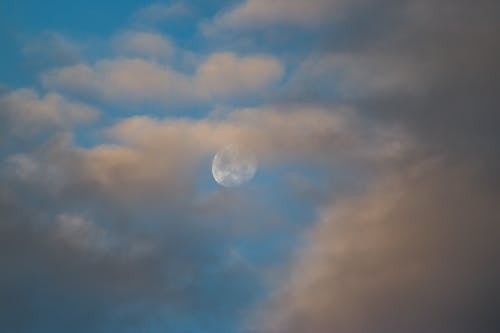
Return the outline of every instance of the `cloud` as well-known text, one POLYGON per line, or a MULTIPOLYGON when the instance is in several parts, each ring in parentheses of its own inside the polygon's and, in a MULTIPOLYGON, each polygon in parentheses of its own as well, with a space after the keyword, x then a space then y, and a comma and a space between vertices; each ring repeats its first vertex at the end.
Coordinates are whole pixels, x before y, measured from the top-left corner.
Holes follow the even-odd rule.
POLYGON ((158 3, 154 3, 142 8, 135 13, 134 18, 136 21, 143 22, 148 22, 155 23, 178 17, 186 16, 192 13, 191 9, 185 3, 181 2, 175 2, 170 4, 158 3))
POLYGON ((0 282, 0 288, 7 297, 0 300, 0 307, 7 320, 2 322, 2 328, 17 332, 34 332, 40 330, 65 331, 79 323, 74 332, 105 332, 110 329, 125 332, 154 324, 172 330, 185 319, 214 330, 221 326, 212 319, 223 320, 228 314, 236 318, 248 298, 241 293, 249 286, 258 289, 259 281, 248 275, 247 268, 234 263, 228 266, 231 253, 225 251, 225 245, 235 236, 216 223, 207 225, 205 215, 199 215, 194 192, 189 190, 194 174, 186 160, 190 154, 178 141, 165 145, 162 151, 103 145, 86 149, 75 147, 67 136, 59 136, 26 154, 16 154, 2 161, 0 176, 0 264, 10 269, 0 282), (217 304, 207 308, 206 304, 217 304))
POLYGON ((38 35, 27 40, 21 51, 24 57, 28 58, 30 65, 51 66, 56 66, 67 65, 76 63, 82 59, 82 53, 84 49, 84 46, 70 39, 66 36, 56 31, 45 31, 38 35))
POLYGON ((196 80, 200 90, 201 94, 214 95, 224 95, 233 92, 255 91, 261 89, 278 80, 282 77, 284 71, 283 66, 277 59, 270 56, 262 55, 239 57, 232 53, 227 52, 225 53, 217 53, 212 55, 198 67, 196 75, 196 80))
POLYGON ((92 222, 80 216, 61 214, 57 217, 56 228, 56 237, 60 238, 69 245, 84 250, 89 250, 105 248, 109 242, 104 232, 92 222))
POLYGON ((465 149, 477 152, 486 148, 490 153, 497 134, 489 125, 499 120, 492 107, 498 103, 494 90, 500 86, 498 76, 494 74, 498 67, 496 59, 500 54, 500 48, 493 43, 493 36, 498 24, 491 13, 497 9, 495 3, 485 0, 480 8, 471 8, 464 3, 455 4, 406 1, 392 7, 382 6, 352 16, 337 27, 338 32, 347 31, 346 35, 339 33, 335 39, 325 34, 324 44, 306 60, 288 83, 286 98, 307 103, 329 103, 340 100, 353 105, 380 120, 400 124, 427 144, 441 150, 453 150, 460 154, 465 149), (472 23, 466 28, 454 23, 466 19, 472 23), (359 25, 360 19, 367 25, 359 25))
POLYGON ((27 136, 43 129, 52 128, 68 128, 76 124, 89 122, 94 120, 99 116, 99 111, 95 108, 86 104, 68 99, 57 93, 51 93, 41 96, 34 90, 25 88, 12 91, 0 96, 0 108, 3 112, 0 116, 2 120, 2 127, 5 126, 5 131, 16 137, 22 137, 27 136))
POLYGON ((113 42, 116 49, 120 54, 125 54, 150 57, 162 59, 168 59, 173 55, 174 47, 171 41, 163 36, 163 35, 151 32, 137 31, 126 31, 116 35, 113 42))
POLYGON ((56 242, 60 242, 75 251, 80 252, 84 255, 95 256, 106 256, 111 254, 127 260, 132 260, 135 258, 145 257, 151 254, 155 250, 153 245, 144 240, 136 239, 132 240, 128 239, 121 239, 114 234, 98 225, 94 222, 81 216, 62 213, 57 216, 54 224, 53 237, 56 242))
POLYGON ((152 321, 157 316, 169 318, 168 307, 174 305, 178 307, 187 306, 194 301, 189 295, 196 295, 194 282, 188 278, 193 274, 200 276, 195 263, 202 258, 196 251, 203 244, 199 241, 193 248, 181 234, 187 228, 181 225, 176 233, 178 238, 184 238, 184 245, 166 237, 163 244, 150 236, 144 235, 142 239, 120 231, 118 227, 104 227, 114 221, 110 218, 106 219, 102 215, 94 222, 75 214, 61 213, 54 219, 47 218, 48 211, 56 205, 58 209, 70 208, 63 199, 39 209, 27 203, 34 195, 25 195, 23 200, 18 200, 16 190, 10 188, 11 195, 3 193, 1 204, 1 247, 0 264, 9 267, 9 274, 5 275, 0 284, 6 298, 0 301, 0 307, 6 319, 2 324, 2 328, 17 332, 34 332, 39 330, 64 331, 72 327, 75 332, 86 332, 89 328, 96 332, 104 332, 110 328, 125 331, 152 321), (74 328, 75 322, 82 324, 74 328))
POLYGON ((110 136, 123 143, 137 147, 163 147, 182 138, 183 143, 197 149, 200 154, 212 153, 229 143, 238 143, 255 151, 262 165, 295 161, 306 161, 313 164, 331 161, 334 157, 360 159, 375 161, 393 158, 397 159, 405 150, 411 150, 411 140, 396 129, 386 128, 366 129, 358 120, 355 111, 341 107, 328 109, 297 106, 237 109, 222 117, 202 120, 174 119, 158 120, 147 117, 133 117, 120 122, 106 131, 110 136))
POLYGON ((429 331, 458 332, 495 332, 499 328, 494 313, 500 304, 500 300, 494 293, 500 268, 494 256, 499 248, 494 236, 500 231, 497 221, 500 215, 496 203, 500 197, 498 189, 485 187, 481 180, 483 170, 475 165, 452 166, 435 159, 389 175, 380 180, 363 195, 339 200, 322 211, 321 218, 308 234, 308 246, 299 253, 290 278, 281 283, 284 288, 266 316, 265 332, 391 332, 416 332, 429 331))
POLYGON ((209 100, 216 97, 223 98, 239 96, 247 94, 256 93, 278 81, 283 76, 283 65, 276 59, 270 56, 262 55, 238 56, 233 53, 214 53, 204 60, 192 75, 179 72, 168 66, 152 60, 121 58, 100 60, 93 66, 83 64, 55 69, 44 74, 42 79, 45 86, 97 97, 107 100, 116 101, 138 101, 153 100, 166 102, 175 101, 209 100))
POLYGON ((332 23, 332 16, 336 16, 353 6, 360 1, 330 0, 277 0, 273 1, 257 0, 246 0, 231 9, 217 14, 212 21, 204 27, 206 33, 223 32, 231 31, 231 29, 248 30, 256 30, 271 26, 282 25, 288 25, 304 27, 314 27, 332 23))
POLYGON ((498 123, 498 99, 496 91, 500 85, 496 58, 500 55, 494 32, 500 26, 492 13, 499 10, 499 4, 488 0, 472 4, 466 1, 410 1, 380 2, 370 10, 362 11, 347 17, 335 27, 337 34, 325 29, 323 44, 303 64, 290 84, 287 98, 304 103, 328 104, 341 101, 356 108, 361 118, 374 126, 378 124, 395 125, 411 137, 415 150, 403 151, 403 159, 390 161, 376 171, 371 186, 348 197, 339 196, 331 187, 331 203, 319 209, 320 218, 306 236, 306 245, 297 251, 296 256, 277 284, 279 292, 259 309, 257 331, 274 333, 331 332, 343 333, 374 332, 495 332, 500 329, 495 314, 500 306, 498 276, 500 269, 494 257, 499 247, 494 235, 499 233, 497 203, 500 194, 497 177, 499 136, 490 123, 498 123))
POLYGON ((159 147, 149 147, 149 149, 136 149, 123 146, 102 144, 95 147, 85 149, 73 146, 72 140, 64 136, 58 136, 44 147, 28 154, 15 154, 8 158, 6 171, 9 178, 21 183, 38 188, 46 188, 46 195, 54 197, 62 196, 70 199, 79 200, 83 198, 92 199, 86 196, 94 196, 93 201, 99 198, 116 202, 130 202, 143 203, 148 201, 168 199, 171 204, 177 202, 176 198, 183 199, 185 195, 190 195, 191 175, 195 163, 187 161, 192 158, 192 153, 185 147, 167 144, 159 155, 159 147))
POLYGON ((236 110, 221 118, 195 120, 191 119, 165 119, 161 120, 143 116, 123 119, 104 131, 111 143, 103 143, 87 148, 77 147, 67 135, 59 135, 52 141, 32 152, 12 155, 8 158, 5 171, 9 178, 30 187, 44 188, 48 197, 63 197, 67 200, 104 200, 120 204, 139 205, 162 202, 164 207, 177 205, 192 198, 195 193, 195 176, 202 161, 211 156, 218 150, 230 143, 238 143, 255 152, 262 170, 291 163, 298 163, 320 167, 326 170, 337 162, 344 160, 358 160, 374 166, 388 160, 399 160, 407 150, 413 149, 409 139, 390 128, 367 129, 359 123, 354 113, 348 110, 316 109, 289 106, 286 111, 274 108, 236 110))
MULTIPOLYGON (((281 26, 322 27, 305 32, 321 43, 306 58, 271 104, 215 111, 201 119, 142 116, 121 119, 108 125, 93 143, 73 141, 69 133, 55 133, 50 141, 31 142, 27 149, 0 152, 0 267, 8 267, 0 280, 2 329, 11 332, 136 332, 140 330, 238 332, 234 324, 251 312, 248 304, 257 304, 256 317, 248 331, 269 333, 450 332, 498 333, 499 284, 498 243, 499 198, 498 119, 498 1, 382 0, 350 12, 347 2, 259 1, 249 0, 214 18, 215 26, 227 32, 281 26), (208 183, 209 159, 220 147, 237 142, 255 151, 264 177, 245 188, 213 191, 208 183), (298 206, 317 211, 319 217, 305 218, 298 206), (289 263, 284 253, 293 245, 299 248, 289 263), (280 196, 291 189, 295 201, 280 196), (307 230, 298 242, 291 234, 307 230), (272 183, 277 169, 283 182, 272 183)), ((186 72, 164 63, 161 35, 126 30, 121 51, 147 57, 102 59, 94 63, 56 68, 42 75, 45 87, 107 101, 212 102, 259 93, 284 77, 284 65, 274 56, 214 53, 186 72)), ((76 124, 92 120, 98 110, 56 93, 39 94, 28 88, 2 94, 0 108, 8 141, 13 140, 7 126, 24 136, 48 128, 47 132, 67 131, 76 124)), ((292 58, 303 56, 301 43, 295 38, 292 58)))
POLYGON ((11 320, 3 326, 15 331, 28 332, 41 329, 66 330, 76 322, 85 321, 79 329, 103 332, 110 327, 116 330, 124 331, 156 322, 163 327, 173 326, 179 315, 216 331, 220 324, 213 324, 213 317, 224 322, 228 316, 239 319, 253 294, 247 290, 259 290, 264 274, 234 246, 240 238, 250 242, 276 232, 282 236, 283 231, 274 220, 278 214, 272 205, 261 203, 255 194, 215 192, 205 197, 196 190, 196 175, 201 162, 230 141, 246 143, 257 150, 265 168, 271 163, 286 163, 286 159, 313 163, 312 158, 330 159, 338 151, 337 158, 358 144, 352 137, 357 125, 347 110, 305 109, 299 106, 284 109, 268 108, 238 110, 208 119, 157 119, 146 117, 130 117, 115 124, 104 132, 110 143, 100 143, 90 147, 78 147, 67 134, 55 136, 51 141, 34 147, 28 152, 11 155, 1 163, 0 210, 2 238, 0 256, 0 264, 10 266, 10 276, 2 280, 0 288, 18 302, 0 302, 0 306, 11 320), (37 285, 37 281, 43 281, 43 290, 53 295, 49 298, 45 293, 32 293, 30 286, 37 285), (66 320, 60 321, 60 313, 64 313, 66 320), (41 304, 35 308, 29 313, 32 304, 41 304), (27 277, 21 281, 19 274, 27 277))
POLYGON ((428 82, 432 76, 432 72, 437 70, 433 64, 414 62, 403 55, 397 55, 375 52, 335 52, 312 55, 303 61, 288 83, 286 88, 292 93, 308 85, 314 89, 320 86, 318 82, 325 85, 324 89, 333 90, 337 99, 352 100, 376 96, 377 97, 389 94, 407 94, 418 96, 424 93, 428 87, 428 82))

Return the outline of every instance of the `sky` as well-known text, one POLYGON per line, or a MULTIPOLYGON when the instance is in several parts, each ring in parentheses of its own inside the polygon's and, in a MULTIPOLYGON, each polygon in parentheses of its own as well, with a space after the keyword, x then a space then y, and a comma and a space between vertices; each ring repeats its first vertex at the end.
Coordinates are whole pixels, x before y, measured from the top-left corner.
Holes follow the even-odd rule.
POLYGON ((494 0, 311 0, 119 1, 2 0, 0 12, 0 331, 11 333, 409 333, 500 333, 500 130, 500 46, 498 42, 500 3, 494 0), (220 186, 212 176, 212 159, 218 151, 232 145, 243 147, 259 161, 255 177, 237 187, 220 186))

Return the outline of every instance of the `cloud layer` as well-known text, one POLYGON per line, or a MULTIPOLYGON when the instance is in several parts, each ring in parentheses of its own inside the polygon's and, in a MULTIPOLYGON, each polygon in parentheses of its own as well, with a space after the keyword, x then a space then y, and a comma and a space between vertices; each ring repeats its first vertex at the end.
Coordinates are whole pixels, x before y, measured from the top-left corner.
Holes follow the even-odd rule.
POLYGON ((392 174, 379 182, 369 191, 361 196, 336 202, 322 212, 321 220, 308 237, 309 247, 299 255, 290 280, 271 308, 271 315, 267 317, 265 332, 401 332, 441 331, 446 332, 495 332, 498 328, 495 311, 500 305, 497 284, 500 268, 496 259, 499 214, 496 205, 500 196, 500 192, 481 183, 476 166, 453 167, 438 161, 429 161, 400 173, 392 174))
MULTIPOLYGON (((189 101, 196 100, 210 100, 216 97, 220 98, 235 97, 248 94, 256 93, 278 81, 282 77, 284 69, 282 64, 276 59, 271 56, 262 55, 238 56, 233 53, 226 52, 212 54, 201 63, 192 74, 186 74, 153 60, 149 61, 137 58, 121 58, 100 60, 93 66, 83 64, 56 69, 44 74, 43 79, 44 85, 51 88, 57 88, 83 95, 88 95, 112 101, 142 101, 153 100, 167 102, 189 101)), ((144 40, 141 39, 140 50, 145 51, 144 40)), ((147 52, 156 51, 148 47, 147 52)), ((155 43, 156 47, 160 47, 159 43, 155 43)), ((138 42, 137 38, 133 41, 138 42)))
POLYGON ((331 203, 323 209, 318 223, 308 235, 305 247, 298 251, 289 276, 281 279, 281 292, 267 304, 257 320, 261 332, 435 332, 496 332, 500 328, 495 313, 499 307, 498 286, 499 267, 494 257, 498 249, 499 215, 497 204, 500 193, 495 175, 498 171, 499 161, 495 152, 499 136, 489 125, 497 122, 499 101, 494 90, 500 87, 497 58, 500 51, 495 39, 498 22, 491 13, 499 11, 498 4, 488 0, 473 4, 463 1, 456 2, 406 1, 397 3, 387 1, 391 9, 379 8, 370 13, 360 12, 352 15, 337 28, 352 32, 348 40, 325 35, 326 45, 305 61, 289 84, 296 100, 328 103, 332 96, 325 96, 323 88, 315 89, 314 82, 331 83, 337 99, 353 105, 372 121, 397 124, 413 137, 417 150, 403 163, 389 163, 367 191, 345 198, 332 197, 331 203), (359 23, 360 18, 366 20, 365 30, 359 23))

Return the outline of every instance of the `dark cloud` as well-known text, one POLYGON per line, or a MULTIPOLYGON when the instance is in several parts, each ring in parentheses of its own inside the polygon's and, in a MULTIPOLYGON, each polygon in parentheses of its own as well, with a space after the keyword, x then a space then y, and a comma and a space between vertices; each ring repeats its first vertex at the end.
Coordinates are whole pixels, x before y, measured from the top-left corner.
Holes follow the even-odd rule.
POLYGON ((291 277, 284 279, 282 293, 266 308, 264 332, 465 332, 498 332, 500 327, 496 314, 500 308, 499 266, 495 257, 499 250, 500 214, 498 208, 500 189, 498 179, 499 109, 500 69, 499 65, 500 49, 498 40, 500 6, 497 1, 379 1, 351 13, 345 20, 332 24, 335 32, 324 36, 322 47, 304 63, 287 88, 294 94, 293 99, 309 103, 331 103, 340 100, 357 107, 370 124, 384 123, 398 126, 411 135, 417 150, 403 163, 388 163, 375 182, 374 189, 350 198, 333 201, 325 210, 317 226, 313 228, 307 245, 297 256, 291 277))
POLYGON ((499 120, 497 91, 500 87, 500 66, 497 60, 500 56, 500 47, 496 41, 498 26, 497 14, 500 9, 497 1, 483 0, 472 5, 466 1, 378 1, 364 9, 351 14, 349 20, 337 22, 325 36, 319 50, 307 61, 292 82, 292 98, 317 103, 323 99, 327 102, 343 100, 356 105, 371 119, 404 124, 425 143, 442 150, 468 150, 472 153, 481 151, 490 154, 496 149, 494 143, 497 138, 495 127, 499 120))
POLYGON ((310 246, 301 252, 290 279, 267 318, 265 332, 414 332, 430 331, 451 332, 497 332, 500 327, 496 314, 500 306, 500 289, 498 283, 500 266, 497 262, 499 222, 500 215, 497 208, 500 192, 481 181, 480 169, 473 165, 450 166, 440 161, 429 161, 404 172, 394 173, 379 182, 374 188, 363 195, 338 201, 323 212, 321 219, 310 235, 310 246))
POLYGON ((70 139, 64 134, 28 153, 10 156, 2 165, 2 182, 0 202, 0 265, 7 269, 0 280, 2 329, 14 332, 64 331, 85 332, 134 331, 153 325, 175 330, 175 325, 182 317, 190 323, 224 331, 230 323, 213 320, 229 315, 235 318, 251 296, 245 289, 259 287, 258 277, 248 273, 246 266, 231 262, 231 254, 225 242, 236 238, 220 224, 207 224, 198 214, 190 181, 181 182, 182 186, 177 186, 185 176, 180 172, 167 176, 173 169, 163 170, 164 179, 147 168, 155 163, 135 163, 135 151, 116 146, 103 147, 110 150, 104 154, 74 147, 70 139))

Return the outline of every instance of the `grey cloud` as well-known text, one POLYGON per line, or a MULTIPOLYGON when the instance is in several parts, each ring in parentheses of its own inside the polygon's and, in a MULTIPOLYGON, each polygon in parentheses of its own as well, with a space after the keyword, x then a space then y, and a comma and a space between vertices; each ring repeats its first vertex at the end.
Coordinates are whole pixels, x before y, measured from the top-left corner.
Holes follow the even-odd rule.
MULTIPOLYGON (((498 244, 498 119, 498 1, 381 1, 361 4, 356 11, 345 10, 343 20, 335 20, 328 1, 319 1, 299 23, 320 19, 329 32, 321 36, 324 43, 305 62, 279 98, 283 105, 242 109, 201 120, 136 117, 120 120, 105 132, 107 142, 90 147, 78 147, 65 135, 22 153, 11 154, 1 164, 0 203, 0 265, 7 268, 0 279, 0 313, 6 329, 18 333, 48 331, 137 332, 145 324, 160 322, 165 330, 180 331, 168 324, 172 317, 195 318, 205 330, 220 318, 239 317, 249 289, 258 288, 262 277, 238 251, 224 247, 238 237, 258 237, 273 230, 284 232, 273 208, 249 197, 222 191, 200 199, 193 176, 202 160, 226 143, 234 141, 250 145, 264 161, 263 167, 291 163, 320 166, 323 172, 334 174, 333 160, 343 160, 356 177, 358 168, 370 169, 377 181, 367 192, 361 185, 350 198, 338 197, 337 188, 329 183, 318 193, 317 188, 297 177, 284 177, 284 181, 310 204, 326 204, 291 267, 291 276, 273 275, 272 279, 283 288, 261 310, 257 326, 264 332, 288 333, 441 332, 498 332, 499 287, 498 244), (231 223, 243 211, 246 218, 231 223)), ((180 96, 192 78, 159 63, 127 59, 99 60, 94 66, 78 65, 55 70, 45 77, 58 87, 88 90, 101 97, 124 98, 162 97, 172 83, 180 96), (110 72, 121 74, 117 81, 108 80, 110 72)), ((185 94, 181 97, 223 96, 236 87, 260 87, 259 72, 251 61, 239 73, 241 58, 228 53, 201 64, 199 86, 210 87, 200 95, 185 94), (235 81, 220 80, 235 72, 240 74, 235 81), (248 76, 251 81, 237 81, 248 76)), ((57 111, 35 113, 23 107, 12 118, 23 116, 25 125, 45 123, 63 130, 82 119, 57 111)), ((305 2, 296 1, 292 12, 278 0, 273 11, 265 12, 266 26, 273 25, 273 12, 283 22, 293 23, 305 2)), ((41 112, 56 104, 75 106, 63 96, 49 94, 43 97, 24 91, 41 112)))
MULTIPOLYGON (((80 321, 81 331, 97 331, 132 329, 161 316, 166 321, 177 314, 210 326, 210 318, 240 318, 246 302, 254 296, 249 291, 265 282, 266 276, 229 245, 243 237, 247 242, 276 233, 283 234, 287 226, 273 206, 256 199, 266 189, 254 190, 251 197, 228 192, 217 192, 205 197, 196 192, 194 177, 202 160, 229 141, 251 144, 267 162, 281 163, 291 160, 313 163, 312 159, 325 158, 324 149, 347 153, 352 147, 355 151, 369 141, 379 150, 376 133, 358 139, 352 131, 358 131, 355 115, 348 110, 339 109, 339 114, 325 110, 296 108, 291 112, 269 108, 236 110, 218 119, 199 120, 132 117, 117 123, 106 131, 108 140, 114 142, 86 148, 76 146, 69 134, 61 134, 28 152, 12 154, 2 162, 1 227, 6 238, 0 245, 2 265, 9 265, 11 275, 1 282, 0 290, 8 291, 7 299, 15 298, 19 301, 9 307, 9 301, 0 304, 9 318, 8 328, 15 332, 32 332, 40 329, 65 330, 80 321), (48 293, 33 294, 39 282, 48 293), (49 292, 58 305, 50 308, 49 292), (22 318, 29 318, 27 325, 22 318)), ((384 148, 385 139, 379 143, 384 148)))
POLYGON ((248 268, 238 265, 227 265, 231 255, 224 250, 223 240, 228 241, 233 236, 220 226, 203 223, 206 219, 197 215, 193 196, 188 183, 176 189, 174 177, 180 177, 180 173, 173 174, 162 182, 160 176, 154 176, 160 184, 153 186, 139 165, 129 159, 128 150, 123 156, 120 149, 116 154, 112 149, 103 156, 74 147, 69 139, 62 136, 28 154, 20 154, 13 156, 2 164, 0 195, 0 264, 9 268, 0 280, 2 319, 2 328, 15 332, 37 332, 41 330, 86 332, 133 331, 156 322, 167 329, 179 315, 191 318, 194 323, 211 327, 212 319, 227 315, 238 316, 237 311, 245 304, 246 296, 237 297, 249 284, 258 287, 259 281, 243 272, 248 268), (218 306, 214 306, 221 298, 225 299, 218 306), (125 176, 120 174, 123 168, 127 169, 125 176))
POLYGON ((339 200, 323 211, 319 222, 310 233, 308 240, 309 246, 299 254, 291 277, 267 317, 265 332, 411 332, 433 331, 448 332, 496 332, 500 328, 496 313, 500 305, 498 282, 500 268, 495 256, 498 251, 499 215, 497 203, 500 198, 500 191, 485 184, 482 173, 491 171, 475 164, 451 166, 441 161, 428 161, 404 171, 391 173, 363 195, 339 200))
POLYGON ((311 230, 308 245, 300 251, 293 263, 291 276, 282 280, 282 293, 263 309, 264 332, 435 332, 497 332, 500 328, 496 314, 500 308, 499 283, 500 268, 497 263, 499 224, 498 142, 500 72, 499 65, 500 48, 495 35, 500 26, 496 18, 500 10, 498 2, 486 0, 472 3, 467 1, 381 1, 373 3, 372 10, 360 10, 335 23, 316 52, 305 62, 287 88, 283 98, 321 104, 342 101, 357 108, 364 119, 373 124, 395 125, 412 137, 415 149, 403 163, 388 163, 378 171, 373 189, 347 199, 336 198, 325 208, 317 225, 311 230))
POLYGON ((339 23, 323 38, 323 43, 317 53, 306 60, 289 86, 290 92, 286 98, 301 99, 318 103, 318 99, 328 102, 336 98, 355 105, 370 118, 404 125, 423 142, 441 150, 467 150, 472 154, 483 150, 490 154, 496 149, 493 144, 497 136, 493 124, 498 123, 498 101, 497 94, 500 84, 498 59, 500 52, 496 39, 498 3, 485 0, 473 5, 463 2, 406 1, 402 2, 381 1, 370 10, 362 11, 352 15, 349 20, 339 23), (321 81, 323 90, 316 88, 321 81))

